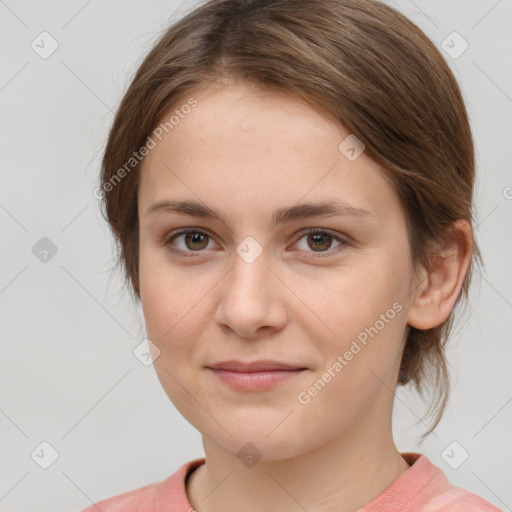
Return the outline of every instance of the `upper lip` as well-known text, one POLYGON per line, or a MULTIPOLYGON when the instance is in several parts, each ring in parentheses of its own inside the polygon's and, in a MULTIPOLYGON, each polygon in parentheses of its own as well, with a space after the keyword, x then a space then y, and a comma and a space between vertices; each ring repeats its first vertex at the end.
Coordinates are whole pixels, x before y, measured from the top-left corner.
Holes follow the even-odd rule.
POLYGON ((268 360, 262 360, 250 362, 245 362, 234 360, 229 360, 216 363, 208 367, 217 370, 224 370, 249 373, 250 372, 270 371, 281 370, 301 370, 306 368, 300 366, 268 360))

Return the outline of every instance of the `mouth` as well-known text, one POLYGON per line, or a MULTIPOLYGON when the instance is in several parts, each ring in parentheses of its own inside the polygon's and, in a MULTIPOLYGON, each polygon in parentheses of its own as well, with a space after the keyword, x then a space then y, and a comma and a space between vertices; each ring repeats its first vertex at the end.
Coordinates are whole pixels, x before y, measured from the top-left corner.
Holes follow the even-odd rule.
POLYGON ((223 382, 233 389, 255 391, 263 390, 271 388, 283 382, 303 374, 308 368, 291 364, 265 360, 247 363, 231 360, 217 363, 206 368, 223 382))

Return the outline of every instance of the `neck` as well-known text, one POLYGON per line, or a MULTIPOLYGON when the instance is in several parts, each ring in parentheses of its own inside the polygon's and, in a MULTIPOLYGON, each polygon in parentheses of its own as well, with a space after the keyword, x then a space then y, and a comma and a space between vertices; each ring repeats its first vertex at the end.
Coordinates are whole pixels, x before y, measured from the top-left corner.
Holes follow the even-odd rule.
POLYGON ((397 450, 392 438, 390 421, 386 427, 381 421, 364 428, 360 423, 357 428, 293 458, 281 460, 261 460, 251 467, 245 466, 236 456, 226 452, 210 440, 203 438, 206 459, 206 463, 193 472, 187 484, 187 491, 191 505, 198 512, 254 512, 258 511, 306 510, 310 512, 347 512, 357 510, 378 496, 410 467, 397 450))

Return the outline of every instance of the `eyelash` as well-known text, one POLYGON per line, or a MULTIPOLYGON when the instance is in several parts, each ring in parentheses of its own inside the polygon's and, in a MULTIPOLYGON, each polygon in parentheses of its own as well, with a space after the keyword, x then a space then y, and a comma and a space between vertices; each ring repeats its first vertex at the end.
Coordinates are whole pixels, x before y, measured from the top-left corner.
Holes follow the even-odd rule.
MULTIPOLYGON (((314 234, 325 234, 334 240, 340 243, 341 245, 333 250, 329 249, 321 252, 307 251, 313 253, 313 255, 307 258, 322 258, 329 257, 343 249, 351 245, 348 240, 335 234, 329 230, 315 228, 311 228, 301 233, 301 234, 296 243, 307 235, 314 234)), ((187 229, 173 234, 164 241, 164 245, 171 253, 186 257, 199 257, 204 250, 192 251, 183 251, 179 249, 172 248, 172 242, 181 235, 192 234, 190 233, 205 235, 211 240, 213 237, 207 232, 197 229, 187 229)))

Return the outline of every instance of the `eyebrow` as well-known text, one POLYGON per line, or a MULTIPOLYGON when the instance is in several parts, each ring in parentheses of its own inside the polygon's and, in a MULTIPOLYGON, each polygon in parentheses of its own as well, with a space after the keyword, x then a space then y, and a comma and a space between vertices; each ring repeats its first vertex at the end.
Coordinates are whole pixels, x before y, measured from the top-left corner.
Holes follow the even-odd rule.
MULTIPOLYGON (((274 211, 273 216, 272 226, 297 220, 320 216, 347 216, 355 218, 375 220, 375 217, 367 210, 355 207, 344 201, 336 199, 317 203, 304 203, 278 209, 274 211)), ((164 213, 171 214, 173 213, 217 220, 227 225, 229 223, 227 219, 223 214, 219 213, 202 203, 191 200, 165 200, 155 203, 146 210, 146 215, 157 213, 164 213)))

